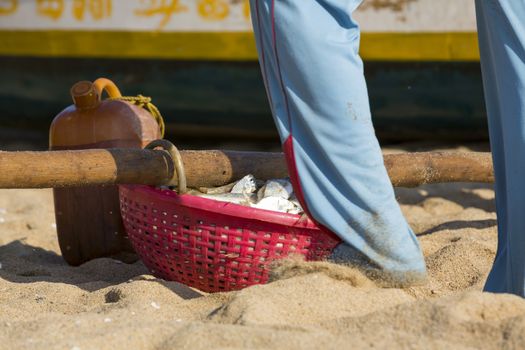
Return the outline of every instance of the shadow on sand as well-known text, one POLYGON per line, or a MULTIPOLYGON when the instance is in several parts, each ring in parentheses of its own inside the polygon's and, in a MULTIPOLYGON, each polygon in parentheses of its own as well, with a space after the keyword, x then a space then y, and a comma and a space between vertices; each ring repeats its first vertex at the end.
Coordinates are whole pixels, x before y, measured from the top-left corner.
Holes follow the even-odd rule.
POLYGON ((117 260, 106 258, 96 259, 77 267, 68 266, 59 254, 54 252, 26 244, 21 239, 4 245, 0 245, 0 261, 2 265, 0 272, 0 278, 13 283, 29 283, 46 282, 73 285, 90 292, 120 284, 130 280, 145 280, 158 283, 184 299, 198 298, 203 294, 182 284, 149 277, 150 273, 140 261, 133 264, 125 264, 117 260))

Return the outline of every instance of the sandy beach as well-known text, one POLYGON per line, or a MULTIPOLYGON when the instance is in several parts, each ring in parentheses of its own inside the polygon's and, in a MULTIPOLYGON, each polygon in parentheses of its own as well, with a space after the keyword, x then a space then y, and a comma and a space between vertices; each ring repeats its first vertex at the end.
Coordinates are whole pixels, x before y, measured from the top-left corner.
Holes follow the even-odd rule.
POLYGON ((525 300, 511 295, 495 295, 481 292, 495 254, 497 241, 496 218, 492 186, 484 184, 444 184, 425 186, 415 189, 397 189, 397 197, 408 220, 417 234, 426 258, 430 277, 427 285, 405 289, 381 289, 354 269, 326 263, 308 263, 292 260, 284 262, 274 271, 272 283, 231 293, 206 294, 177 283, 160 280, 150 275, 141 262, 128 265, 112 259, 98 259, 76 268, 67 266, 61 257, 57 242, 51 190, 0 190, 0 349, 154 349, 175 348, 208 349, 289 349, 293 348, 316 349, 364 348, 409 349, 433 348, 480 349, 522 348, 525 343, 525 300))

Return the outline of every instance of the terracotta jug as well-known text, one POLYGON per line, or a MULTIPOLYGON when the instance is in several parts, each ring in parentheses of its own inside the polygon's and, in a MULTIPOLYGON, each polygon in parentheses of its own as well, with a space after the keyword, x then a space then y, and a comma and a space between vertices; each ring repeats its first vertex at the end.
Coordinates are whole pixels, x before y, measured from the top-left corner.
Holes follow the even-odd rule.
MULTIPOLYGON (((94 82, 82 81, 75 84, 70 90, 74 104, 66 108, 54 118, 50 128, 50 150, 112 148, 141 148, 150 142, 162 137, 158 123, 148 111, 131 103, 113 98, 121 97, 120 91, 111 80, 101 78, 94 82), (101 96, 105 90, 111 99, 102 100, 101 96)), ((59 244, 64 258, 70 265, 79 265, 94 258, 114 256, 123 258, 133 251, 125 233, 120 214, 118 190, 117 186, 85 186, 85 187, 62 189, 54 189, 55 212, 59 244)))

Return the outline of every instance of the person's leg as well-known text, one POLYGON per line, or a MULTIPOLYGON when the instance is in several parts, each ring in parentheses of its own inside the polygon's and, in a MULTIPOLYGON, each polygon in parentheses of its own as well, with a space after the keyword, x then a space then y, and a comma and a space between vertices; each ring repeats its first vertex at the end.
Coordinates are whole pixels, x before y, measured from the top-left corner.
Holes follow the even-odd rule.
POLYGON ((525 296, 525 83, 525 2, 512 0, 476 0, 477 18, 482 70, 486 104, 488 116, 491 146, 494 163, 496 183, 496 200, 498 219, 498 249, 493 268, 486 283, 485 290, 492 292, 505 292, 525 296))
POLYGON ((367 258, 374 267, 391 275, 396 283, 425 280, 426 274, 425 264, 416 238, 403 217, 384 166, 382 155, 372 124, 362 62, 358 54, 360 34, 358 25, 350 16, 362 0, 251 0, 251 10, 261 67, 274 118, 283 144, 294 189, 305 209, 315 221, 340 237, 347 244, 335 250, 339 257, 360 255, 367 258))

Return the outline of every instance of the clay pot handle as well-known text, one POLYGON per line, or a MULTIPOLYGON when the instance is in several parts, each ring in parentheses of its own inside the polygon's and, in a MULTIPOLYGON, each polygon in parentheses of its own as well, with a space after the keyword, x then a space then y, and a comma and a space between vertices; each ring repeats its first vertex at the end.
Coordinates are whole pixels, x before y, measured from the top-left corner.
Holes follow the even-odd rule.
POLYGON ((102 96, 103 91, 107 91, 106 92, 110 98, 117 98, 122 97, 121 93, 117 86, 111 80, 104 78, 98 78, 93 84, 93 85, 97 92, 99 96, 102 96))

